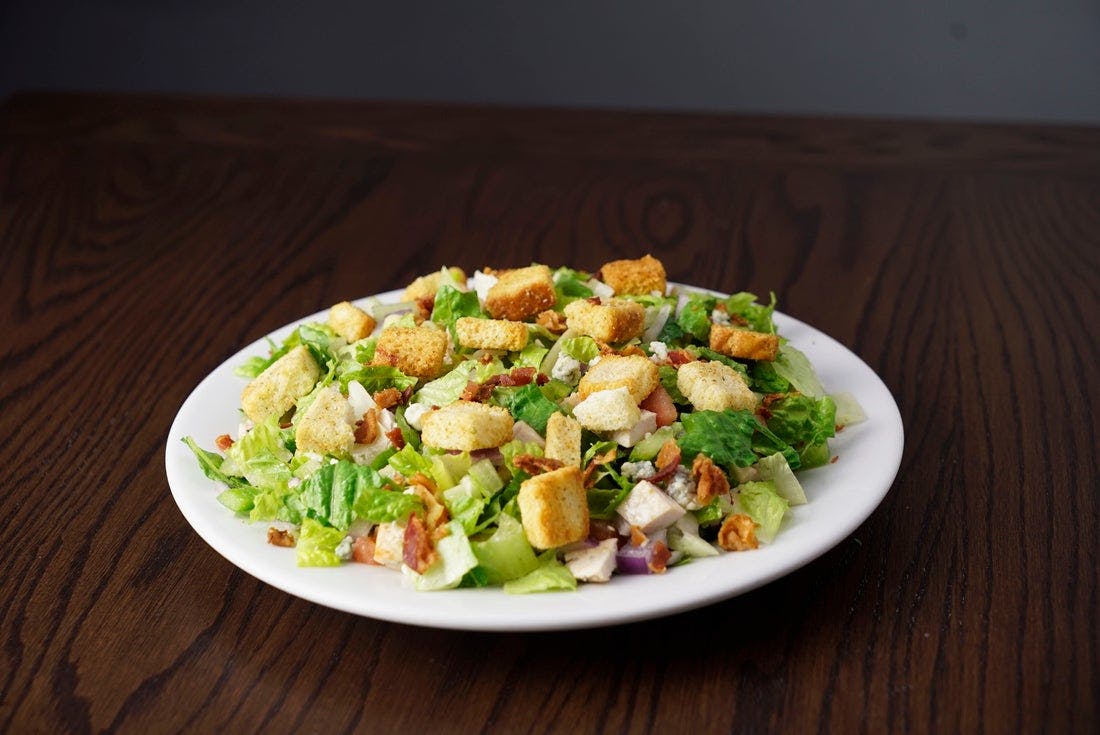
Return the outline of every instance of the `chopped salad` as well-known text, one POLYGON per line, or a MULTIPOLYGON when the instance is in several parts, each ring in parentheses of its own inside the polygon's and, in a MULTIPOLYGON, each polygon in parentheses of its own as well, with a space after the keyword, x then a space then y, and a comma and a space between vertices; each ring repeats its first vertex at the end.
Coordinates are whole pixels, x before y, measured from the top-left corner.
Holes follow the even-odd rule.
POLYGON ((469 278, 459 268, 444 268, 411 282, 399 303, 342 302, 332 307, 325 322, 303 323, 265 355, 253 356, 235 370, 242 379, 241 419, 236 431, 213 438, 214 452, 185 437, 204 474, 220 486, 219 502, 243 518, 268 525, 268 543, 287 547, 299 566, 378 565, 397 571, 418 591, 501 585, 510 594, 576 589, 578 583, 606 583, 616 574, 658 574, 698 558, 752 550, 774 541, 791 506, 808 502, 796 472, 831 462, 828 440, 863 414, 850 396, 828 396, 805 355, 775 332, 775 294, 765 303, 749 292, 726 297, 669 285, 661 261, 648 257, 608 262, 595 272, 541 265, 506 270, 480 269, 469 278))

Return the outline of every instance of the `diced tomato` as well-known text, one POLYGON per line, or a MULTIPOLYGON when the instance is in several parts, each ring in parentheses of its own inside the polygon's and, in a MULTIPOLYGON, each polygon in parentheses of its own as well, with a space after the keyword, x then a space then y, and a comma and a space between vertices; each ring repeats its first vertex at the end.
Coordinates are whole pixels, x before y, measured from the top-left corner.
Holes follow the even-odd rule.
POLYGON ((659 385, 640 403, 641 409, 651 411, 656 414, 656 422, 658 427, 668 426, 675 422, 679 416, 674 403, 668 393, 663 386, 659 385))

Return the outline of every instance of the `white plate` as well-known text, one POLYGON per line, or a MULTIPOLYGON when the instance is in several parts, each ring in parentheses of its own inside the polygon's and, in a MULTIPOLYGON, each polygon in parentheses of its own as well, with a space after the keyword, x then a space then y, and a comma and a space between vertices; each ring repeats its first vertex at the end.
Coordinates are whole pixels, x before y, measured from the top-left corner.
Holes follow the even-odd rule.
MULTIPOLYGON (((843 430, 829 445, 838 462, 798 473, 810 502, 792 509, 774 543, 754 550, 698 560, 660 575, 614 577, 609 584, 581 584, 577 591, 510 596, 498 588, 418 592, 403 587, 401 575, 387 569, 352 563, 334 568, 297 568, 293 550, 266 544, 267 523, 250 524, 232 514, 215 500, 219 489, 203 475, 181 438, 190 434, 203 448, 212 449, 215 436, 235 431, 243 381, 232 370, 251 355, 267 355, 267 344, 262 339, 240 351, 204 379, 184 402, 170 430, 166 450, 166 472, 175 500, 186 519, 207 543, 240 569, 286 592, 329 607, 374 618, 423 626, 471 630, 523 631, 581 628, 637 621, 692 609, 747 592, 807 564, 840 542, 872 513, 893 483, 903 454, 903 428, 898 408, 886 386, 864 362, 832 338, 795 319, 775 313, 778 331, 811 359, 827 391, 853 393, 869 419, 843 430)), ((292 331, 299 321, 271 334, 278 343, 292 331)), ((383 301, 397 301, 400 292, 379 295, 383 301)), ((325 320, 324 311, 300 321, 325 320)))

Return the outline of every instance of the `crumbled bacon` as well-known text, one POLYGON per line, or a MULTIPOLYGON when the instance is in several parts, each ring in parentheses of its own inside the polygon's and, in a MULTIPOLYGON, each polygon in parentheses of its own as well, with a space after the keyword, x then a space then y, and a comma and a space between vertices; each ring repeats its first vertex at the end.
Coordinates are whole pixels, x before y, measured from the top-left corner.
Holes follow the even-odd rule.
POLYGON ((233 439, 227 434, 221 434, 215 440, 215 444, 219 450, 224 451, 228 450, 234 443, 233 439))
POLYGON ((546 384, 551 378, 545 374, 540 372, 541 373, 537 373, 535 380, 537 385, 541 386, 546 384))
POLYGON ((647 542, 648 538, 637 525, 631 525, 630 530, 630 544, 638 547, 642 546, 647 542))
POLYGON ((289 531, 278 529, 274 527, 269 527, 267 534, 267 542, 272 545, 282 547, 294 547, 296 544, 296 539, 289 531))
POLYGON ((395 449, 399 450, 404 448, 405 444, 405 439, 399 427, 395 427, 385 434, 395 449))
POLYGON ((723 522, 718 534, 718 543, 724 549, 731 551, 740 551, 758 548, 759 543, 755 535, 755 523, 747 514, 734 514, 727 517, 723 522))
POLYGON ((424 523, 418 516, 412 514, 407 522, 404 535, 403 554, 403 560, 405 564, 415 571, 422 574, 436 561, 438 555, 432 544, 432 540, 424 523))
POLYGON ((624 356, 636 356, 649 357, 638 345, 627 345, 619 350, 617 354, 624 356))
POLYGON ((513 463, 515 467, 533 476, 558 469, 564 466, 560 460, 546 457, 538 457, 527 454, 520 454, 513 457, 513 463))
POLYGON ((449 516, 445 508, 438 498, 438 491, 434 483, 421 473, 416 473, 407 480, 409 490, 424 502, 426 527, 434 532, 449 521, 449 516))
POLYGON ((602 303, 600 298, 597 296, 593 296, 586 299, 589 303, 596 305, 600 305, 602 303))
POLYGON ((748 320, 741 316, 737 314, 729 314, 729 318, 732 323, 738 326, 749 326, 748 320))
POLYGON ((536 317, 535 323, 543 327, 553 334, 562 334, 567 328, 565 317, 561 312, 551 310, 547 310, 539 313, 536 317))
POLYGON ((681 458, 681 452, 679 447, 674 440, 668 438, 662 446, 654 462, 656 473, 647 479, 654 484, 673 476, 680 464, 681 458))
POLYGON ((416 299, 414 317, 419 321, 424 321, 430 319, 434 306, 435 295, 431 295, 416 299))
POLYGON ((684 350, 673 350, 668 352, 668 359, 671 364, 675 366, 679 366, 692 361, 695 359, 690 353, 684 350))
POLYGON ((617 456, 617 450, 613 448, 600 455, 596 455, 583 470, 582 477, 584 487, 588 488, 595 484, 595 473, 598 467, 614 460, 617 456))
POLYGON ((657 541, 654 546, 651 558, 647 563, 648 568, 652 573, 663 574, 667 569, 667 564, 671 556, 671 552, 663 542, 657 541))
POLYGON ((402 400, 403 394, 397 388, 390 387, 373 394, 373 400, 379 409, 388 409, 403 402, 402 400))
POLYGON ((352 559, 356 562, 372 565, 378 565, 374 558, 375 547, 376 545, 374 535, 366 535, 358 538, 352 543, 352 559))
POLYGON ((362 419, 356 422, 354 434, 354 439, 357 444, 366 445, 374 443, 379 438, 379 426, 378 422, 379 414, 379 409, 368 409, 363 415, 362 419))
POLYGON ((838 455, 834 455, 829 461, 830 464, 836 463, 838 461, 839 457, 838 455))
POLYGON ((730 489, 729 481, 725 474, 709 457, 699 453, 695 458, 692 467, 692 476, 696 483, 698 501, 703 504, 707 504, 715 498, 728 493, 730 489))
POLYGON ((529 384, 535 377, 537 370, 533 367, 522 367, 515 368, 509 373, 499 376, 499 385, 508 387, 515 386, 521 386, 529 384))
POLYGON ((480 383, 471 380, 468 380, 466 386, 458 398, 463 401, 478 401, 481 387, 480 383))
POLYGON ((614 525, 609 521, 598 519, 590 519, 589 526, 589 536, 597 541, 601 541, 618 537, 618 532, 614 525))

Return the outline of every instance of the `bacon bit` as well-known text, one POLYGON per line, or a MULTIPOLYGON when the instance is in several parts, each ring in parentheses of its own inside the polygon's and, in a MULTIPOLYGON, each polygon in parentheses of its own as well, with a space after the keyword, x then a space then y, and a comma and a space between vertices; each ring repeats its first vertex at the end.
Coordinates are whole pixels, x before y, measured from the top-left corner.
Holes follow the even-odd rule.
POLYGON ((588 536, 596 540, 601 541, 618 537, 618 532, 614 525, 608 521, 599 519, 590 519, 588 536))
POLYGON ((516 455, 513 459, 513 463, 515 467, 533 476, 558 469, 565 465, 559 460, 545 457, 537 457, 526 454, 516 455))
POLYGON ((587 489, 592 487, 595 483, 595 472, 599 466, 594 463, 589 463, 582 473, 582 484, 587 489))
POLYGON ((286 421, 281 421, 279 424, 280 429, 287 429, 291 427, 292 426, 292 422, 288 420, 286 421))
POLYGON ((410 386, 401 392, 401 404, 408 404, 414 392, 414 386, 410 386))
POLYGON ((631 525, 630 530, 630 544, 637 547, 643 546, 648 540, 647 536, 643 533, 639 527, 635 525, 631 525))
POLYGON ((411 514, 405 529, 403 549, 403 560, 405 564, 415 571, 422 574, 437 560, 438 554, 432 545, 432 542, 424 523, 417 515, 411 514))
POLYGON ((389 409, 398 404, 402 403, 402 392, 392 387, 373 393, 373 400, 379 409, 389 409))
POLYGON ((770 409, 771 405, 785 397, 786 394, 780 393, 772 393, 766 395, 762 400, 756 411, 756 415, 765 421, 769 419, 773 415, 770 409))
POLYGON ((674 440, 668 438, 662 446, 654 462, 657 469, 656 474, 646 479, 655 484, 674 475, 681 462, 681 454, 680 449, 674 440))
POLYGON ((839 458, 839 456, 833 456, 829 461, 831 465, 832 464, 837 462, 839 458))
POLYGON ((624 356, 631 356, 636 355, 644 357, 649 357, 638 345, 627 345, 618 351, 618 354, 624 356))
POLYGON ((551 310, 547 310, 537 314, 535 322, 536 324, 543 327, 553 334, 562 334, 567 328, 565 317, 561 312, 551 310))
POLYGON ((839 433, 843 431, 845 429, 845 425, 841 425, 837 424, 835 425, 834 426, 834 431, 835 433, 839 433))
POLYGON ((690 353, 684 350, 673 350, 668 352, 668 359, 671 364, 677 367, 692 361, 695 359, 690 353))
POLYGON ((437 484, 430 478, 425 475, 421 472, 417 472, 412 476, 406 479, 409 485, 419 485, 427 489, 434 497, 438 497, 439 491, 437 484))
POLYGON ((707 504, 716 497, 729 493, 730 485, 725 473, 707 456, 700 454, 695 457, 692 467, 692 476, 696 483, 698 499, 700 503, 707 504))
POLYGON ((739 326, 749 326, 748 320, 741 316, 737 314, 728 314, 729 318, 732 324, 739 326))
POLYGON ((405 444, 405 439, 399 427, 395 427, 385 434, 395 449, 400 450, 404 448, 405 444))
POLYGON ((718 543, 724 549, 731 551, 740 551, 758 548, 759 544, 755 534, 756 525, 747 514, 734 514, 727 517, 723 522, 718 534, 718 543))
POLYGON ((614 355, 618 354, 616 350, 609 344, 605 342, 598 340, 594 340, 598 346, 599 352, 601 356, 610 355, 614 355))
POLYGON ((352 557, 353 561, 370 565, 378 565, 374 558, 376 543, 373 534, 357 538, 352 545, 352 557))
POLYGON ((425 516, 426 526, 434 531, 446 523, 449 519, 446 509, 438 499, 438 492, 433 482, 419 473, 417 473, 407 480, 409 490, 423 501, 425 508, 425 516))
POLYGON ((480 391, 481 385, 474 381, 467 381, 466 386, 458 398, 463 401, 477 401, 480 391))
POLYGON ((540 386, 544 385, 549 382, 550 378, 549 376, 541 372, 536 375, 536 384, 540 386))
POLYGON ((233 439, 227 434, 221 434, 215 440, 215 444, 218 449, 224 451, 228 450, 234 443, 233 439))
POLYGON ((533 367, 521 367, 519 368, 514 368, 510 373, 499 376, 499 385, 504 386, 521 386, 529 384, 535 377, 537 370, 533 367))
POLYGON ((290 548, 296 546, 296 538, 288 531, 278 529, 274 527, 269 527, 267 534, 267 542, 274 546, 290 548))
POLYGON ((671 552, 663 542, 657 541, 654 545, 651 559, 647 564, 650 571, 657 574, 662 574, 666 571, 668 562, 671 556, 671 552))
POLYGON ((379 426, 378 422, 379 414, 379 409, 368 409, 363 415, 362 419, 357 422, 354 433, 354 439, 357 444, 366 445, 374 443, 379 438, 379 426))
POLYGON ((482 364, 489 364, 494 360, 494 355, 490 352, 484 352, 479 356, 478 361, 482 364))
POLYGON ((586 299, 587 302, 596 305, 600 305, 602 302, 598 296, 593 296, 586 299))

